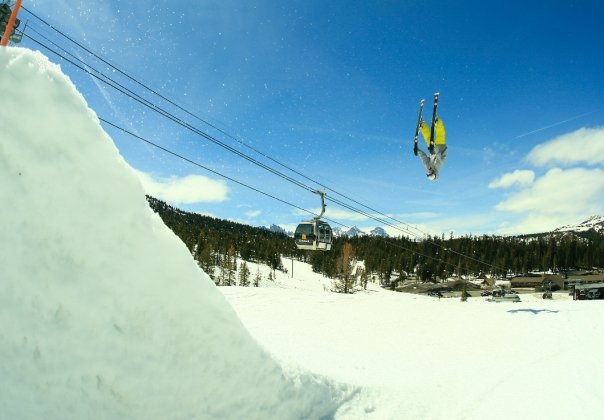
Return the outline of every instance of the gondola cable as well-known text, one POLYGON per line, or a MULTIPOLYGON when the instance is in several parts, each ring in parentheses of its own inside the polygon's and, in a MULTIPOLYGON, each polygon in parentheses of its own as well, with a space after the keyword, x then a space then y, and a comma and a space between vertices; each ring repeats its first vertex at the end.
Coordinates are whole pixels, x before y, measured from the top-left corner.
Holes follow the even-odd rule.
MULTIPOLYGON (((41 42, 26 34, 25 36, 34 42, 45 48, 86 73, 152 110, 169 119, 194 133, 203 137, 241 157, 282 178, 310 192, 316 192, 313 188, 280 172, 257 160, 235 149, 221 141, 184 121, 125 87, 96 69, 85 63, 80 59, 68 53, 73 59, 68 58, 41 42), (80 61, 81 65, 75 62, 80 61)), ((347 204, 339 200, 332 199, 330 200, 350 210, 358 213, 405 233, 410 233, 393 224, 347 204)))
MULTIPOLYGON (((35 42, 94 77, 140 103, 199 135, 201 135, 209 140, 213 141, 245 159, 260 166, 265 169, 311 192, 315 192, 312 188, 292 178, 277 171, 238 151, 187 123, 181 119, 166 111, 116 82, 112 79, 95 70, 93 70, 102 76, 98 76, 85 68, 66 58, 42 43, 26 35, 30 39, 35 42)), ((410 232, 405 232, 397 226, 392 225, 365 212, 363 212, 347 204, 337 200, 331 199, 330 200, 365 216, 386 224, 404 233, 417 235, 410 232)), ((485 265, 493 266, 468 256, 449 249, 438 244, 433 243, 446 251, 450 251, 466 258, 472 259, 485 265)), ((92 68, 81 60, 77 59, 87 67, 92 68)), ((275 161, 277 163, 287 168, 287 166, 275 161)), ((365 208, 370 208, 362 204, 365 208)), ((268 159, 275 160, 269 157, 268 159)), ((404 222, 396 221, 400 223, 404 222)), ((344 225, 337 223, 345 227, 344 225)))
MULTIPOLYGON (((98 117, 100 121, 133 137, 137 139, 176 157, 182 160, 230 181, 253 191, 302 211, 315 215, 315 219, 322 218, 349 230, 351 227, 329 218, 323 217, 323 213, 317 214, 273 195, 228 176, 179 154, 130 131, 102 117, 98 117)), ((455 266, 451 263, 448 263, 440 258, 431 256, 401 245, 391 242, 382 237, 376 236, 375 238, 389 246, 408 251, 424 258, 440 262, 446 265, 455 266)))
MULTIPOLYGON (((382 220, 373 219, 392 227, 394 227, 402 232, 414 236, 418 236, 409 230, 413 228, 406 223, 396 219, 383 213, 329 187, 316 180, 313 179, 293 168, 271 157, 263 152, 241 140, 183 107, 138 80, 86 47, 76 41, 52 25, 29 10, 24 8, 30 14, 71 42, 88 53, 101 61, 140 86, 191 116, 204 123, 247 148, 257 153, 273 162, 305 179, 314 183, 329 191, 334 193, 356 204, 360 205, 373 212, 390 219, 397 223, 408 226, 406 229, 402 229, 382 220)), ((330 200, 338 204, 343 205, 343 203, 330 198, 330 200)), ((424 236, 428 235, 415 227, 415 229, 421 232, 424 236)), ((366 214, 363 214, 367 217, 372 218, 366 214)))

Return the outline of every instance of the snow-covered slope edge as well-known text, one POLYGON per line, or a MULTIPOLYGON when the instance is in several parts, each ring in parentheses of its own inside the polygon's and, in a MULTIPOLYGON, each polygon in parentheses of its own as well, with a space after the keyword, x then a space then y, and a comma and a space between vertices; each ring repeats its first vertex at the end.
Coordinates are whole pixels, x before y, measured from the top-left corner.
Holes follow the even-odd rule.
POLYGON ((139 182, 72 83, 42 54, 19 48, 1 48, 0 53, 0 90, 2 98, 0 157, 0 238, 0 289, 0 412, 4 418, 128 418, 153 419, 188 418, 255 419, 320 418, 334 413, 347 390, 310 376, 289 379, 278 365, 252 339, 214 284, 195 264, 184 245, 149 208, 139 182))

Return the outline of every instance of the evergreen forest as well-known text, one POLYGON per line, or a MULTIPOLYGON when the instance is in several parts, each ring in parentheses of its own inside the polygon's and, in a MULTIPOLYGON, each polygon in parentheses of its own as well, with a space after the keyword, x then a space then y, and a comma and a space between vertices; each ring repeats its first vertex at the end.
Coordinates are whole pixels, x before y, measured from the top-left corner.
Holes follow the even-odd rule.
MULTIPOLYGON (((236 285, 234 276, 240 260, 239 271, 244 270, 244 284, 250 283, 245 262, 264 263, 274 270, 284 270, 281 264, 281 256, 310 263, 314 271, 334 279, 348 279, 352 260, 364 261, 365 271, 356 274, 365 282, 368 277, 383 284, 413 275, 426 282, 435 282, 454 275, 470 275, 489 274, 499 278, 533 271, 604 268, 604 235, 593 231, 577 233, 552 234, 548 233, 526 236, 493 236, 429 237, 419 240, 403 237, 358 236, 334 238, 332 250, 327 252, 298 250, 292 238, 283 233, 275 232, 267 228, 251 226, 180 210, 158 199, 146 196, 150 206, 185 244, 198 264, 219 285, 236 285)), ((348 284, 345 280, 343 290, 347 289, 348 284)))

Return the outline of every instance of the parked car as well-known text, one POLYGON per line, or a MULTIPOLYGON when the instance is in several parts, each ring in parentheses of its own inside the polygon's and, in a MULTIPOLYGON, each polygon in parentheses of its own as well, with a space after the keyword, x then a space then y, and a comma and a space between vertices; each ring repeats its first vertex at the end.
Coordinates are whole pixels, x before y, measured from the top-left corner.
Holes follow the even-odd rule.
POLYGON ((507 291, 506 294, 518 294, 518 292, 512 289, 511 289, 507 291))
POLYGON ((481 291, 481 296, 488 296, 492 295, 492 292, 487 290, 486 290, 482 292, 481 291))
POLYGON ((506 301, 515 302, 521 302, 520 296, 516 294, 512 294, 510 295, 497 296, 493 295, 493 296, 490 300, 490 301, 497 302, 508 302, 506 301))

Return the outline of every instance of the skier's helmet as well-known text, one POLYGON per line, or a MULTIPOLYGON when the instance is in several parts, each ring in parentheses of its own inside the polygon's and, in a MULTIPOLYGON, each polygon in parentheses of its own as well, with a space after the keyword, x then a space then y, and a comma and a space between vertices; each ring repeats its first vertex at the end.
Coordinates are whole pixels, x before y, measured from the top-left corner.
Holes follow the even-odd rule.
POLYGON ((436 174, 434 173, 428 173, 427 176, 428 179, 432 181, 436 180, 436 174))

